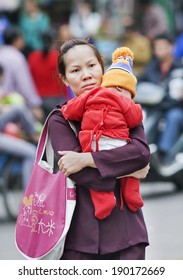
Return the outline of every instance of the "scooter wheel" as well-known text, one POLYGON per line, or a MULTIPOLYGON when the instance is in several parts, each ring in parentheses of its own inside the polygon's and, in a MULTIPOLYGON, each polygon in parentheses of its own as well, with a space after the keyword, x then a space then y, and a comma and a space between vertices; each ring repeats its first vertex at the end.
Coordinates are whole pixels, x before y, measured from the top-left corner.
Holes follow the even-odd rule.
POLYGON ((182 181, 179 177, 179 179, 174 180, 175 188, 176 186, 176 191, 182 191, 183 189, 183 179, 182 181))

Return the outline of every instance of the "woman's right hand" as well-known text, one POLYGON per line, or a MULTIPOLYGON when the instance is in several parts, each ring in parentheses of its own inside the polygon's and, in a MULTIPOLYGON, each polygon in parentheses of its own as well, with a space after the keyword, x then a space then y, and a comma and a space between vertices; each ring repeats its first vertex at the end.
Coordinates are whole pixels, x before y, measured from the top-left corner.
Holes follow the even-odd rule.
POLYGON ((150 164, 147 165, 147 166, 130 174, 124 177, 133 177, 139 179, 145 179, 147 175, 149 172, 150 168, 150 164))
POLYGON ((58 151, 59 155, 63 156, 59 159, 58 164, 59 168, 64 174, 67 177, 72 174, 78 172, 83 169, 83 168, 88 166, 93 168, 97 168, 95 164, 92 156, 91 153, 80 153, 72 151, 58 151))

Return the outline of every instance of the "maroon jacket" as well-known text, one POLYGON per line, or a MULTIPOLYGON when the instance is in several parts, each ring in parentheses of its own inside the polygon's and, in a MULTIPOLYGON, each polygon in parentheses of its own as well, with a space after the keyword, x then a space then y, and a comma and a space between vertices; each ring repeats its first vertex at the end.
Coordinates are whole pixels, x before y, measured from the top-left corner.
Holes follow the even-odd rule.
MULTIPOLYGON (((119 192, 119 181, 115 178, 131 173, 144 167, 149 163, 150 157, 149 148, 146 142, 143 126, 141 125, 136 128, 132 129, 130 133, 131 142, 125 146, 111 150, 105 150, 91 153, 98 169, 87 167, 69 177, 76 183, 76 191, 77 201, 75 210, 71 225, 66 240, 65 248, 82 252, 106 254, 121 250, 140 243, 144 243, 148 246, 148 238, 143 216, 141 209, 134 213, 129 210, 125 205, 124 210, 120 211, 119 192), (113 210, 110 216, 103 220, 98 220, 94 215, 94 208, 89 191, 90 188, 99 191, 114 191, 117 199, 117 205, 113 210)), ((78 140, 69 125, 60 112, 56 112, 50 117, 49 126, 51 141, 56 155, 59 159, 58 150, 69 150, 81 152, 81 148, 78 140)), ((79 133, 80 127, 80 122, 74 122, 76 128, 79 133)))

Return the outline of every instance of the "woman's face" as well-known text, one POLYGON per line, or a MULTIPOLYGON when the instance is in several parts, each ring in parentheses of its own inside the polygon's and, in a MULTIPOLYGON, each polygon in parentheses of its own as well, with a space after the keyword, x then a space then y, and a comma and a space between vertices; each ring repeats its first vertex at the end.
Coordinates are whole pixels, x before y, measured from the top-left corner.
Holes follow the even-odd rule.
POLYGON ((64 59, 66 67, 65 79, 64 81, 66 85, 70 86, 71 89, 75 95, 75 96, 79 96, 80 94, 85 93, 98 86, 100 86, 103 73, 102 68, 96 56, 95 55, 93 49, 86 45, 78 45, 72 48, 65 54, 64 59))

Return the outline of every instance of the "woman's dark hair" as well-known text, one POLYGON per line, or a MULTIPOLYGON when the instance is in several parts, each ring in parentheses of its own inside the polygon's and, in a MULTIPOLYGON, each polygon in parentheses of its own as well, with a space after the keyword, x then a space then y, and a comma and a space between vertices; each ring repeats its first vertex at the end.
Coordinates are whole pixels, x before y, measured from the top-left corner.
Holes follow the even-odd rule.
POLYGON ((21 30, 16 26, 9 26, 4 30, 3 35, 3 39, 5 44, 7 45, 11 45, 15 42, 17 38, 19 38, 23 36, 21 30))
POLYGON ((155 42, 157 40, 164 40, 170 43, 171 44, 175 43, 174 42, 174 37, 169 33, 162 33, 160 34, 159 34, 154 37, 153 42, 155 42))
POLYGON ((72 39, 67 41, 61 46, 60 51, 60 53, 58 59, 58 66, 59 72, 62 77, 65 77, 65 72, 66 68, 64 59, 64 55, 71 49, 76 46, 81 45, 86 45, 92 48, 102 68, 103 73, 104 71, 104 64, 103 59, 101 55, 98 50, 94 44, 90 44, 88 40, 76 39, 72 39))
POLYGON ((41 37, 43 45, 43 55, 45 58, 48 54, 52 43, 52 37, 50 33, 49 32, 45 32, 41 34, 41 37))
POLYGON ((44 31, 41 35, 41 37, 43 45, 43 55, 45 58, 48 54, 53 43, 54 35, 54 31, 52 30, 46 30, 48 31, 44 31))

